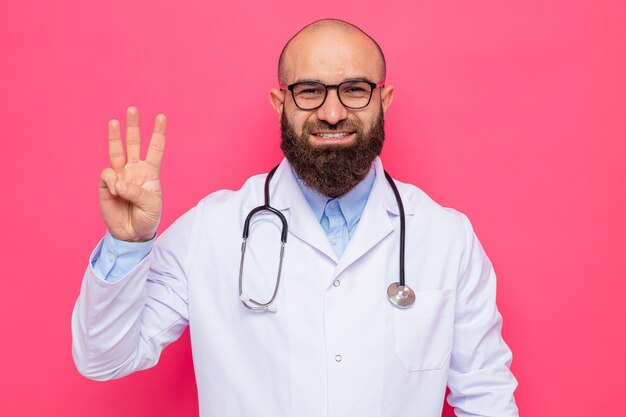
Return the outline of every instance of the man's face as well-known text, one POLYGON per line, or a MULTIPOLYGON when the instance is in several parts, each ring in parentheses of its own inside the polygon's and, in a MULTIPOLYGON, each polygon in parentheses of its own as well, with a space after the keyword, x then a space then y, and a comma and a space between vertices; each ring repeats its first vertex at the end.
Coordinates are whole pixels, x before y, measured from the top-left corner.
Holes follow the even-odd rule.
MULTIPOLYGON (((270 98, 281 120, 282 142, 281 147, 298 175, 308 185, 326 195, 335 197, 348 191, 365 177, 373 160, 380 152, 384 138, 383 120, 385 112, 391 101, 393 91, 391 87, 375 88, 369 106, 357 110, 345 108, 339 100, 336 89, 329 89, 324 105, 314 110, 302 110, 297 107, 290 92, 283 90, 272 90, 270 98)), ((380 82, 380 57, 374 44, 364 34, 333 28, 328 28, 301 34, 292 41, 285 56, 285 68, 288 84, 304 81, 318 81, 325 84, 338 84, 346 80, 359 79, 376 83, 380 82)))

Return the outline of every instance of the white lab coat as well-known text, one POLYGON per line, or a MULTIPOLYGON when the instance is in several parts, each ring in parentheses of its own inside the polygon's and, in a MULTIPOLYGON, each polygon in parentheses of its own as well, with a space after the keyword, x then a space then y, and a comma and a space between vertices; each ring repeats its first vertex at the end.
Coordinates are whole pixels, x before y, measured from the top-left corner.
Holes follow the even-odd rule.
MULTIPOLYGON (((242 227, 248 211, 262 203, 265 174, 250 178, 239 191, 221 191, 211 194, 173 224, 157 241, 150 255, 119 281, 112 284, 97 277, 89 266, 73 314, 73 354, 80 373, 97 380, 116 378, 155 365, 163 348, 178 338, 189 323, 201 416, 261 416, 334 417, 345 416, 440 417, 446 385, 452 390, 449 400, 459 416, 518 416, 513 396, 517 382, 508 369, 512 354, 501 337, 501 318, 495 304, 496 283, 493 269, 465 216, 453 210, 440 207, 416 187, 397 182, 406 210, 406 281, 416 292, 416 303, 406 311, 392 306, 385 295, 388 284, 398 279, 399 213, 394 196, 384 177, 381 161, 375 160, 376 179, 357 229, 339 260, 303 196, 287 162, 283 161, 271 182, 271 203, 287 217, 289 230, 276 313, 249 311, 239 300, 238 281, 242 227)), ((244 291, 257 300, 266 302, 273 290, 278 262, 280 229, 278 217, 260 213, 253 222, 244 269, 244 291)))

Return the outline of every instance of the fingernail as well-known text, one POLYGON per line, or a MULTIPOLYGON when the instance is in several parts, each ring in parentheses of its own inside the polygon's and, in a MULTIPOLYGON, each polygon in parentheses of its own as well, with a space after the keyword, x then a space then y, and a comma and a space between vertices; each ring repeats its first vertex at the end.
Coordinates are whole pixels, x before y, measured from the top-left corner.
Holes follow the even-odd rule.
POLYGON ((109 190, 112 195, 116 196, 117 194, 114 183, 108 183, 107 185, 109 190))
POLYGON ((123 194, 126 190, 126 186, 125 181, 121 180, 119 181, 118 182, 118 187, 119 189, 123 194))

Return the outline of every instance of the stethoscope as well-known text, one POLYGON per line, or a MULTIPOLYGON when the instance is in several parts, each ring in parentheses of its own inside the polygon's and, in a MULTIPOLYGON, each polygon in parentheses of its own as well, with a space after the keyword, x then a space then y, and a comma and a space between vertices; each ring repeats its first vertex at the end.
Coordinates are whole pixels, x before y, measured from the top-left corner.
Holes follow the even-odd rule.
MULTIPOLYGON (((244 223, 239 276, 239 297, 244 306, 250 310, 276 312, 276 307, 274 303, 279 288, 285 247, 287 241, 288 227, 287 221, 282 213, 270 205, 269 184, 278 167, 277 165, 267 175, 264 186, 264 204, 251 210, 244 223), (249 236, 251 219, 260 211, 268 211, 279 217, 282 224, 281 233, 281 242, 277 277, 273 293, 269 301, 262 303, 253 299, 247 294, 243 292, 243 269, 246 250, 246 243, 249 236)), ((404 264, 405 242, 405 214, 403 204, 398 190, 390 175, 384 170, 385 176, 393 191, 400 214, 400 240, 399 263, 399 281, 390 283, 387 289, 387 297, 392 304, 399 308, 409 308, 415 303, 415 293, 405 282, 404 264)))

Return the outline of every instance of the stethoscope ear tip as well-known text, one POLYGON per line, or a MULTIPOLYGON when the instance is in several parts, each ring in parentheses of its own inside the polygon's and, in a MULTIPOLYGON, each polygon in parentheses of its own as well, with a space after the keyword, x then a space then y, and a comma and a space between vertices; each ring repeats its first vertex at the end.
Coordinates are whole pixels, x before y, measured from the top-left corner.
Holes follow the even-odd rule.
POLYGON ((267 306, 267 311, 271 312, 272 313, 276 313, 277 311, 277 306, 273 304, 269 304, 271 305, 267 306))
POLYGON ((250 296, 245 293, 242 292, 240 295, 240 300, 245 303, 246 302, 250 301, 250 296))

